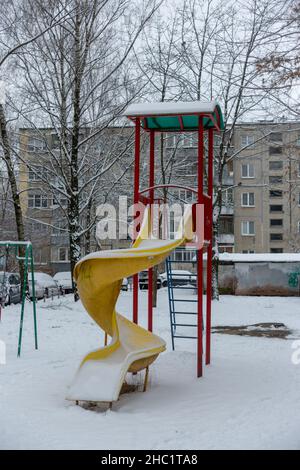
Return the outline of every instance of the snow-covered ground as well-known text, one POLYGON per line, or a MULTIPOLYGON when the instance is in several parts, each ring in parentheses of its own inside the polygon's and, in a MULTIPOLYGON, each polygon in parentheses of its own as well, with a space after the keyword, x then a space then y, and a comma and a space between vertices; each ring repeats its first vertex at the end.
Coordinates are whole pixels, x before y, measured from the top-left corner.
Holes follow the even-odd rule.
MULTIPOLYGON (((292 337, 286 340, 248 337, 214 334, 212 338, 212 365, 205 369, 205 378, 196 379, 195 340, 177 340, 175 353, 171 351, 167 291, 163 288, 160 292, 154 319, 154 328, 168 343, 168 351, 159 357, 150 370, 150 386, 148 392, 123 395, 110 412, 102 409, 87 410, 65 401, 66 390, 83 356, 103 342, 103 336, 79 303, 75 304, 70 296, 52 301, 38 302, 39 351, 33 349, 32 313, 29 305, 26 311, 22 357, 17 360, 16 353, 20 305, 5 308, 0 326, 0 340, 5 341, 7 348, 7 364, 0 366, 0 449, 222 449, 258 448, 263 449, 300 449, 300 366, 292 364, 293 340, 300 337, 300 298, 233 297, 225 296, 213 306, 213 325, 240 325, 261 322, 283 322, 294 331, 292 337)), ((118 311, 130 317, 132 293, 123 292, 118 303, 118 311)), ((140 321, 145 323, 147 293, 140 291, 140 321)), ((142 375, 137 375, 136 380, 142 381, 142 375)))

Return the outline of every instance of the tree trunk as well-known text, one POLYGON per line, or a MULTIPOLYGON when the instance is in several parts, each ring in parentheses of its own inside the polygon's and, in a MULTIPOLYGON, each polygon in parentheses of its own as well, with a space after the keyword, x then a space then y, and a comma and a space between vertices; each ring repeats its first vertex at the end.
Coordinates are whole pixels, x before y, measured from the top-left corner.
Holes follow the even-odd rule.
MULTIPOLYGON (((81 87, 81 79, 82 75, 81 64, 80 33, 80 14, 79 7, 77 7, 75 29, 74 60, 74 68, 75 74, 73 100, 72 104, 73 108, 72 140, 71 145, 70 174, 70 181, 71 195, 69 203, 69 220, 70 242, 70 261, 72 273, 74 273, 74 269, 81 256, 80 236, 79 235, 79 218, 80 214, 79 209, 79 196, 78 192, 79 188, 78 163, 78 149, 80 126, 80 109, 81 87)), ((75 281, 72 275, 72 280, 74 292, 74 299, 76 302, 79 298, 75 281)))
MULTIPOLYGON (((25 231, 24 227, 23 216, 18 189, 17 182, 13 166, 11 151, 7 129, 7 124, 5 116, 4 108, 2 104, 0 104, 0 129, 3 151, 3 159, 5 163, 8 175, 8 178, 11 191, 14 209, 17 232, 18 241, 24 242, 25 238, 25 231)), ((26 274, 24 271, 24 263, 20 259, 19 264, 19 269, 21 280, 23 280, 26 274)), ((21 247, 19 253, 23 258, 25 251, 23 247, 21 247)))
POLYGON ((90 227, 91 223, 92 209, 93 201, 91 197, 87 206, 86 225, 86 226, 88 229, 85 234, 85 247, 84 254, 86 255, 90 253, 91 249, 91 229, 90 227))

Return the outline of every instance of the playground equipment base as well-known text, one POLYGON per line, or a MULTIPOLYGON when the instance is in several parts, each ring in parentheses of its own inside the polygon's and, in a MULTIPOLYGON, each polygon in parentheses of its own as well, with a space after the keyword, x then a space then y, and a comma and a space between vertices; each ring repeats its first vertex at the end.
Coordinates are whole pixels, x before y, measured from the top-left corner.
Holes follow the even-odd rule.
MULTIPOLYGON (((146 392, 148 388, 149 378, 149 367, 146 367, 145 372, 144 379, 142 383, 129 383, 125 380, 121 388, 119 396, 134 393, 142 393, 146 392)), ((103 408, 107 409, 108 406, 111 410, 113 403, 119 402, 119 399, 115 401, 104 401, 82 400, 75 400, 66 399, 69 401, 73 401, 76 406, 80 406, 86 409, 92 410, 98 408, 103 408)), ((137 375, 137 372, 131 372, 133 376, 137 375)), ((156 359, 154 357, 153 361, 156 359)))

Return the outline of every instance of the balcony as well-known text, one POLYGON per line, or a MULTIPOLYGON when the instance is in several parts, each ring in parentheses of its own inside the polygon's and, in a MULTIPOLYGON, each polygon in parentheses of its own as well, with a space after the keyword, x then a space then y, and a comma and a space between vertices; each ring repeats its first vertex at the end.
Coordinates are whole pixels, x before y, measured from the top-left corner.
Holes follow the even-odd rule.
POLYGON ((233 205, 223 205, 221 209, 221 215, 233 215, 234 211, 233 205))
POLYGON ((234 235, 232 234, 220 234, 218 238, 219 244, 234 245, 234 235))

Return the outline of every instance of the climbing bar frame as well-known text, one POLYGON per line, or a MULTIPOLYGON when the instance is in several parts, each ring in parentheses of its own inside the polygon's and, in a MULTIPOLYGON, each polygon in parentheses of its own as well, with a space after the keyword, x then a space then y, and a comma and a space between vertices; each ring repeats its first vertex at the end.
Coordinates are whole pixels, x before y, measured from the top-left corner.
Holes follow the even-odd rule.
POLYGON ((16 259, 24 263, 24 277, 21 281, 21 310, 19 328, 18 343, 18 347, 17 354, 19 358, 21 355, 23 332, 25 305, 26 295, 28 279, 28 272, 30 269, 31 275, 32 299, 33 313, 34 335, 34 341, 35 349, 38 350, 38 333, 37 324, 36 303, 35 286, 34 273, 33 250, 31 242, 27 241, 23 242, 5 241, 0 241, 0 247, 4 247, 4 248, 9 250, 10 248, 14 249, 16 259), (21 250, 24 253, 20 253, 21 250))
MULTIPOLYGON (((197 159, 198 169, 197 173, 198 187, 189 189, 197 195, 197 203, 204 206, 204 234, 207 257, 206 300, 206 320, 205 349, 203 343, 203 318, 204 314, 203 295, 203 247, 198 249, 197 256, 197 313, 197 325, 188 325, 196 328, 197 350, 197 376, 201 377, 203 373, 203 356, 205 351, 205 361, 206 365, 210 364, 211 356, 211 313, 212 291, 212 261, 213 249, 212 245, 213 199, 213 152, 214 132, 224 130, 224 124, 220 106, 214 101, 209 102, 197 102, 185 103, 181 102, 149 103, 131 104, 124 113, 133 123, 135 127, 135 154, 134 177, 134 204, 141 202, 151 206, 155 202, 164 201, 164 197, 155 198, 155 191, 170 187, 187 188, 176 184, 155 185, 155 133, 185 133, 192 132, 197 133, 198 140, 197 153, 197 159), (141 142, 141 129, 149 134, 149 187, 144 189, 140 189, 140 164, 141 142), (205 133, 208 133, 208 150, 205 152, 205 133), (205 168, 207 172, 207 182, 204 186, 204 178, 205 168)), ((148 330, 153 331, 153 268, 148 270, 148 330)), ((139 281, 138 274, 133 277, 133 321, 138 324, 138 299, 139 281)), ((168 285, 170 304, 170 316, 172 332, 172 343, 173 349, 177 323, 174 315, 176 298, 172 297, 171 287, 168 285)), ((171 265, 167 262, 167 270, 170 276, 171 265)))

